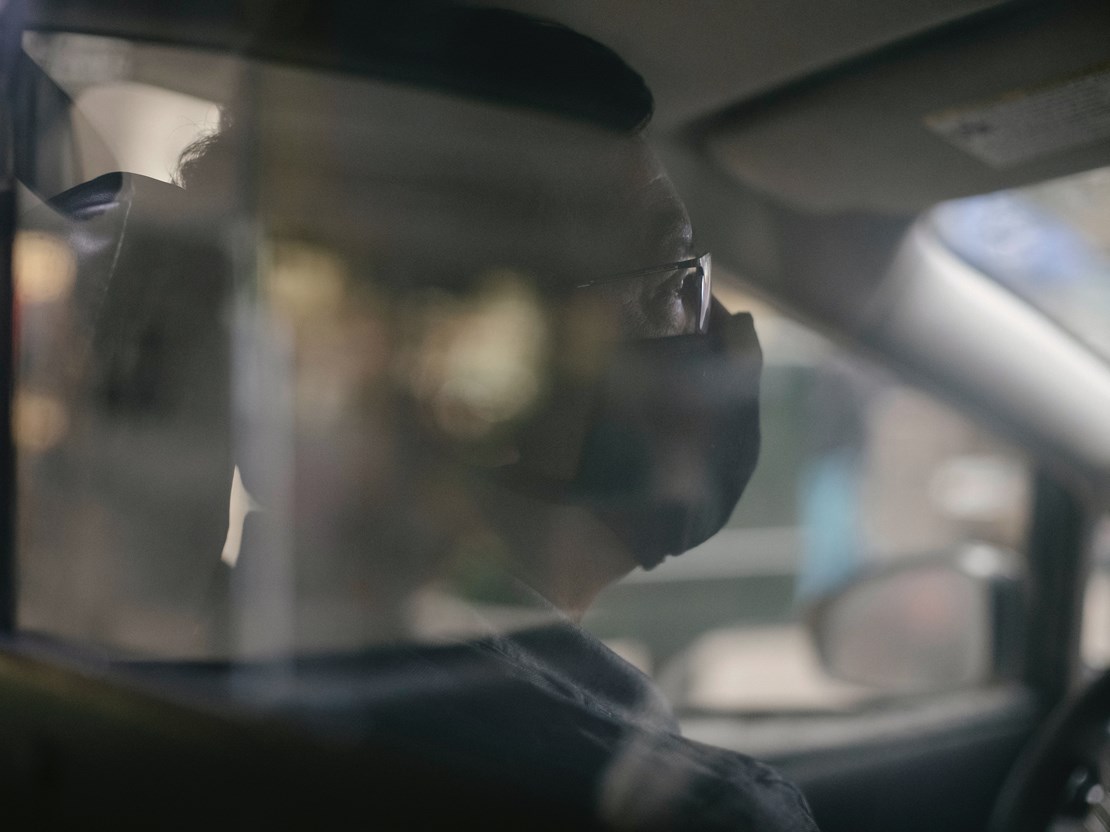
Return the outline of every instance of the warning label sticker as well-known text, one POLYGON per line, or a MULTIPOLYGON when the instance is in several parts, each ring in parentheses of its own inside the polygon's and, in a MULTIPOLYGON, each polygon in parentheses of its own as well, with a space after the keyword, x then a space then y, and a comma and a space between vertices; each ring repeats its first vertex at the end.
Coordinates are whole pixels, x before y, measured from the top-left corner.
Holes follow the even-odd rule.
POLYGON ((1034 89, 1013 91, 991 101, 933 113, 925 117, 926 126, 949 142, 995 168, 1010 167, 1058 152, 1090 144, 1110 138, 1110 66, 1104 65, 1061 81, 1034 89))

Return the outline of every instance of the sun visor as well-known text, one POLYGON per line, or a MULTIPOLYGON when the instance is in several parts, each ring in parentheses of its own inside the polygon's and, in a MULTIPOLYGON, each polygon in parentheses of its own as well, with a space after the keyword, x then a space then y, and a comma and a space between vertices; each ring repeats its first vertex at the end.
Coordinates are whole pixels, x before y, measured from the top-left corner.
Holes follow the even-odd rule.
POLYGON ((864 210, 911 214, 941 200, 1010 187, 1110 164, 1110 4, 1091 2, 1028 7, 978 20, 958 29, 948 29, 740 107, 716 119, 705 132, 709 151, 734 177, 802 208, 820 211, 864 210))

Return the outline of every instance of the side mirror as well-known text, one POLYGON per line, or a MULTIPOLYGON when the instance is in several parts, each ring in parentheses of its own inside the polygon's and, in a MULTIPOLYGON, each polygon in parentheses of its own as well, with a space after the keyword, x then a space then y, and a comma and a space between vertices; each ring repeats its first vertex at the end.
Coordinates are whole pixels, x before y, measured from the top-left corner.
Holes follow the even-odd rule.
POLYGON ((1012 675, 1020 652, 1023 583, 1020 559, 1015 554, 984 544, 973 544, 956 551, 915 558, 870 573, 815 603, 809 615, 810 631, 824 670, 833 677, 891 694, 907 694, 959 689, 1012 675))

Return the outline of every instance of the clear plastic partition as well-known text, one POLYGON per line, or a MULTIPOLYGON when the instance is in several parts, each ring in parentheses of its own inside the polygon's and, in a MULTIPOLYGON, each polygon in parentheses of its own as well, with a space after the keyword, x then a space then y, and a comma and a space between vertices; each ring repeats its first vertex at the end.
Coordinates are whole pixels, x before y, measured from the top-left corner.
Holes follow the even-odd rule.
MULTIPOLYGON (((682 204, 642 139, 550 115, 406 86, 175 48, 76 35, 28 35, 25 47, 52 119, 41 119, 37 181, 27 182, 17 252, 20 331, 17 412, 20 496, 20 627, 98 646, 120 656, 274 658, 465 638, 578 616, 599 588, 635 566, 634 529, 660 519, 648 558, 677 552, 693 524, 686 506, 717 499, 715 473, 701 469, 699 439, 680 436, 685 425, 711 427, 713 402, 678 407, 653 374, 669 361, 672 380, 725 361, 699 332, 710 318, 709 259, 696 249, 682 204)), ((737 349, 744 383, 717 393, 754 408, 758 352, 737 349)))

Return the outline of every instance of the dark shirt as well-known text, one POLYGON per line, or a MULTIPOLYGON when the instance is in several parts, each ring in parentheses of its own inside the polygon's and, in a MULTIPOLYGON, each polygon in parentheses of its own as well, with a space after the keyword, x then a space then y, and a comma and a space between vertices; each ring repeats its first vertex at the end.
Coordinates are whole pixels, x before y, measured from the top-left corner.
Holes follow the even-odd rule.
POLYGON ((492 769, 507 767, 562 788, 588 802, 599 820, 621 829, 717 829, 798 832, 818 829, 800 792, 771 768, 744 755, 682 738, 671 710, 651 680, 580 628, 564 623, 460 645, 450 651, 473 651, 472 661, 504 681, 485 693, 485 703, 475 703, 475 713, 489 714, 491 741, 485 747, 492 769))
MULTIPOLYGON (((505 635, 494 635, 457 644, 398 648, 366 655, 350 666, 358 669, 361 692, 331 715, 349 726, 361 724, 369 738, 432 757, 485 782, 499 783, 519 796, 557 801, 606 827, 625 829, 757 830, 761 832, 813 832, 817 829, 801 792, 771 768, 744 755, 682 738, 671 710, 651 680, 580 628, 566 622, 505 635), (352 708, 362 713, 352 721, 352 708)), ((323 711, 297 709, 308 719, 319 719, 323 711)), ((352 693, 352 685, 340 683, 337 688, 352 693)))
POLYGON ((304 658, 281 666, 205 663, 188 666, 161 663, 147 667, 161 683, 185 682, 191 690, 213 697, 242 700, 347 740, 364 740, 372 746, 411 759, 431 760, 451 777, 453 772, 528 811, 532 807, 556 806, 569 817, 582 819, 574 828, 657 830, 735 830, 742 832, 817 832, 801 792, 768 766, 739 753, 682 738, 669 707, 650 679, 572 623, 561 622, 511 634, 498 634, 450 644, 397 646, 328 657, 304 658))

